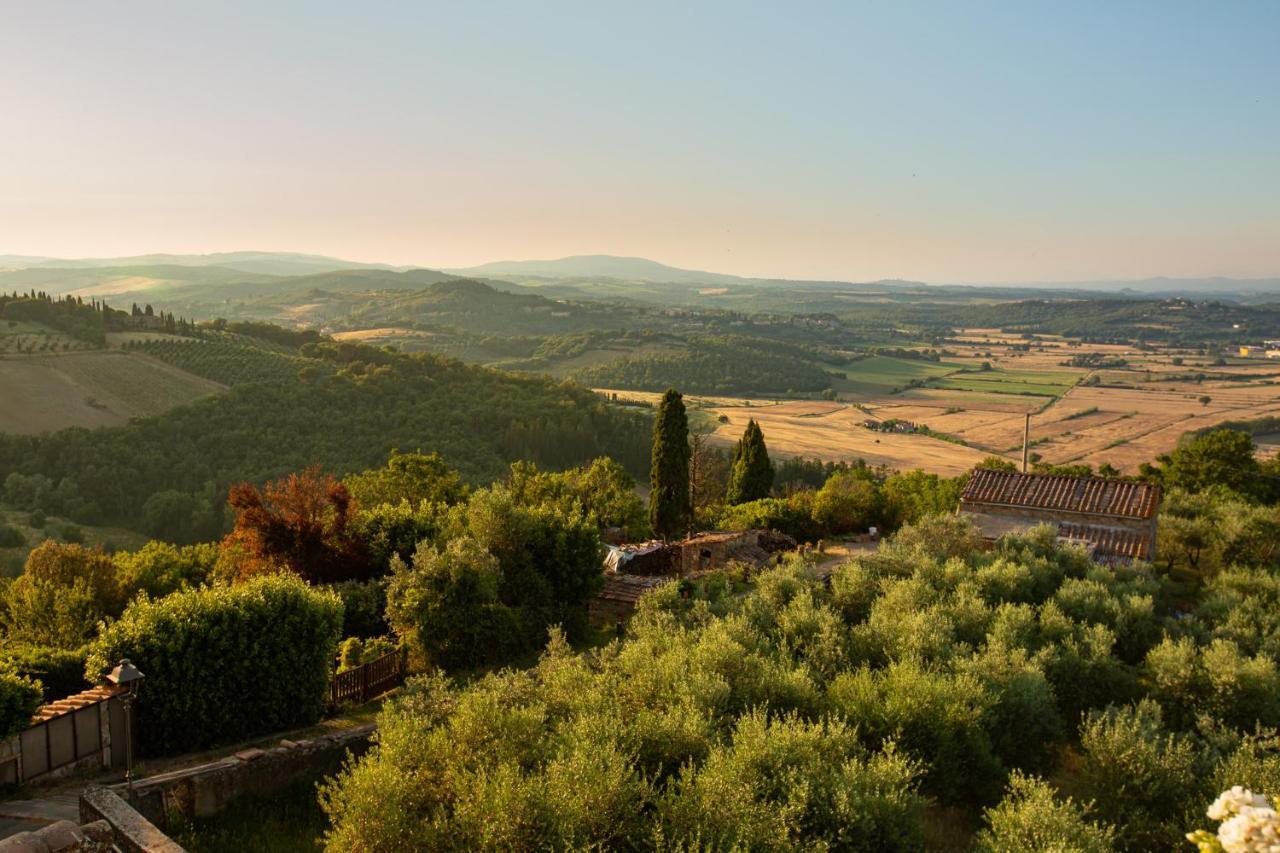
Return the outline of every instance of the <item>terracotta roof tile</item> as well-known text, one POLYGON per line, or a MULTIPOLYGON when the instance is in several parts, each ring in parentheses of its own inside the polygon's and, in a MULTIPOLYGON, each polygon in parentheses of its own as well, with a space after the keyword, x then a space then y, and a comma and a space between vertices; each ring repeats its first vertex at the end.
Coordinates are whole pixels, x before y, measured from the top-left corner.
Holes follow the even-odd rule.
POLYGON ((1100 526, 1069 523, 1059 523, 1058 528, 1058 536, 1086 541, 1093 547, 1095 557, 1108 559, 1141 560, 1150 560, 1154 544, 1150 535, 1134 531, 1100 526))
POLYGON ((961 495, 962 503, 979 503, 1015 507, 1084 513, 1135 519, 1150 519, 1157 512, 1161 497, 1161 488, 1152 484, 1100 478, 1027 474, 978 468, 972 472, 961 495))
POLYGON ((67 697, 39 707, 33 718, 33 722, 41 722, 70 713, 103 700, 111 696, 114 692, 112 688, 104 686, 97 686, 67 697))
POLYGON ((671 580, 670 577, 658 576, 615 574, 606 573, 603 587, 597 597, 603 599, 634 603, 646 592, 671 580))

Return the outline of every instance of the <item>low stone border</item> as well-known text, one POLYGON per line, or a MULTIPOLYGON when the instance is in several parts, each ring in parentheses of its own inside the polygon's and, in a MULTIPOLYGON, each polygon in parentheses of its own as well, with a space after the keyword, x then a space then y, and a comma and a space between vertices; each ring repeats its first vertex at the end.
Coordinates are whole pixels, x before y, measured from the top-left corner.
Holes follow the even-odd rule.
MULTIPOLYGON (((116 840, 111 824, 104 820, 96 820, 80 826, 70 821, 59 821, 34 831, 18 833, 0 840, 0 853, 70 853, 76 851, 83 853, 105 853, 116 849, 116 840)), ((169 848, 168 853, 181 849, 169 848)))
MULTIPOLYGON (((100 822, 108 825, 115 847, 126 853, 185 853, 184 849, 139 813, 112 790, 98 786, 90 786, 82 792, 80 801, 81 819, 87 826, 100 822)), ((91 850, 96 848, 70 848, 91 850)))
MULTIPOLYGON (((346 731, 298 741, 282 740, 277 746, 266 749, 246 749, 226 758, 198 766, 172 771, 136 781, 129 799, 139 814, 162 826, 175 814, 189 818, 210 816, 220 812, 232 801, 243 795, 268 796, 303 778, 319 779, 337 772, 349 754, 360 756, 368 750, 376 725, 369 724, 346 731)), ((121 793, 123 786, 117 785, 114 790, 121 793)))

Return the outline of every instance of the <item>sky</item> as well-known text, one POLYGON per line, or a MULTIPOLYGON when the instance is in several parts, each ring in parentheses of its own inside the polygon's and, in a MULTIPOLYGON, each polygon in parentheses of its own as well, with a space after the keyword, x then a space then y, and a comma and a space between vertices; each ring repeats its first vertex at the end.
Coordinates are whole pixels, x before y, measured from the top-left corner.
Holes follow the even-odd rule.
POLYGON ((496 260, 607 254, 643 256, 678 266, 755 276, 989 282, 1121 279, 1155 276, 1278 276, 1280 266, 1280 2, 777 2, 306 3, 5 2, 0 35, 0 254, 96 257, 162 252, 283 250, 451 269, 496 260))

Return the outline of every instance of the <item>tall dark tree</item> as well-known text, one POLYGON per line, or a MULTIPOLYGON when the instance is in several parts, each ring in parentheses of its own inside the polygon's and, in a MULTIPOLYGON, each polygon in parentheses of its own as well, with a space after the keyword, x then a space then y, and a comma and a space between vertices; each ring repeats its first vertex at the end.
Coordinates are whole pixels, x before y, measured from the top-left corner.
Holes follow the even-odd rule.
POLYGON ((668 389, 662 398, 654 425, 651 465, 651 489, 649 509, 650 524, 655 534, 665 539, 674 538, 687 530, 690 519, 690 482, 689 477, 690 451, 687 415, 681 394, 674 389, 668 389))
POLYGON ((726 501, 730 504, 740 504, 768 497, 773 486, 774 470, 767 451, 762 431, 755 420, 751 419, 736 447, 727 488, 726 501))

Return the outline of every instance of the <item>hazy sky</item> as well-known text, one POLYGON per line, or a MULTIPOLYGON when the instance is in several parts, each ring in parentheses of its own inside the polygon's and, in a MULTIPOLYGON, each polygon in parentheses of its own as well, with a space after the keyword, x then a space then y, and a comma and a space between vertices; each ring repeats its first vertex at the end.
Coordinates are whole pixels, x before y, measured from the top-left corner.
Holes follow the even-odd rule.
POLYGON ((12 2, 0 17, 0 253, 82 256, 259 249, 317 252, 362 260, 442 266, 587 253, 642 255, 676 265, 753 275, 981 281, 1211 275, 1280 276, 1280 2, 807 3, 613 2, 284 3, 12 2))

